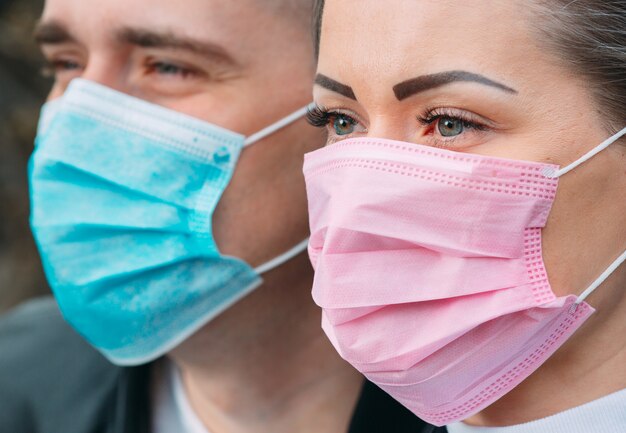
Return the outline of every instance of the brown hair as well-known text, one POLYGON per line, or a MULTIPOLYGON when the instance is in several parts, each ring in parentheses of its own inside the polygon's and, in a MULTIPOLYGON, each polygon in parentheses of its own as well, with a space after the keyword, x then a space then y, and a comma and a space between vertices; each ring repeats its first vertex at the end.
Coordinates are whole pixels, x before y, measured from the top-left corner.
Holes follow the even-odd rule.
MULTIPOLYGON (((599 106, 608 118, 606 128, 613 133, 625 126, 626 120, 626 0, 534 0, 533 4, 538 6, 537 11, 543 19, 537 20, 536 29, 551 50, 570 67, 587 79, 599 106)), ((325 0, 315 0, 313 27, 316 57, 318 55, 324 4, 325 0)))
POLYGON ((313 36, 315 51, 315 57, 317 58, 319 54, 319 50, 321 33, 322 20, 325 0, 315 0, 313 8, 313 27, 312 25, 313 32, 313 36))
POLYGON ((586 78, 599 106, 607 117, 606 127, 613 133, 624 127, 626 119, 626 0, 537 0, 538 12, 543 19, 538 21, 535 27, 549 48, 570 67, 580 75, 586 78))

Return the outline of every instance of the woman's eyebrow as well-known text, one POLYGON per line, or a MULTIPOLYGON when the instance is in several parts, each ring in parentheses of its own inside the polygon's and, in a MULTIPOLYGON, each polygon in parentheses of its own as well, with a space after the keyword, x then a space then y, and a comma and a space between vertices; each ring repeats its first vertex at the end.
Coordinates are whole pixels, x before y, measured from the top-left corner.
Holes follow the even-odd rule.
POLYGON ((421 92, 455 82, 474 82, 493 87, 512 94, 518 94, 517 90, 503 84, 490 79, 482 75, 460 70, 449 71, 427 75, 423 75, 415 78, 404 81, 394 86, 393 89, 396 98, 400 101, 421 92))
POLYGON ((341 83, 326 76, 322 74, 317 74, 315 78, 315 84, 319 85, 327 89, 340 94, 346 97, 356 101, 357 99, 351 87, 341 83))

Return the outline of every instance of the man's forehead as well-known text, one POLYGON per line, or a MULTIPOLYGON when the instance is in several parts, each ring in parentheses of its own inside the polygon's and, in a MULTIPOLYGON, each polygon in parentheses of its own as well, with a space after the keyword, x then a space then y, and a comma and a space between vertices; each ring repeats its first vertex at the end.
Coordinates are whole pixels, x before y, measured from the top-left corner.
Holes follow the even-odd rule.
POLYGON ((171 49, 167 54, 194 54, 188 60, 209 61, 236 71, 264 69, 271 70, 302 56, 303 61, 312 60, 309 21, 298 22, 293 18, 286 17, 279 10, 273 11, 259 7, 267 0, 245 0, 229 2, 217 0, 108 0, 102 3, 98 0, 47 0, 40 26, 34 35, 42 46, 69 41, 76 42, 80 49, 91 53, 99 52, 115 53, 121 59, 127 52, 125 46, 171 49), (52 23, 56 28, 53 32, 45 31, 52 23))
POLYGON ((108 0, 104 2, 97 0, 46 0, 41 22, 45 23, 52 22, 60 24, 70 33, 80 38, 80 32, 93 32, 110 38, 122 28, 139 29, 156 33, 174 35, 180 38, 209 41, 216 44, 228 46, 232 50, 245 50, 251 41, 259 41, 268 30, 268 25, 272 25, 272 32, 280 32, 278 25, 290 21, 297 22, 298 27, 308 33, 310 9, 305 6, 313 0, 241 0, 233 1, 211 0, 108 0))
POLYGON ((83 15, 102 16, 113 15, 117 20, 121 20, 128 16, 138 18, 143 17, 147 20, 160 20, 168 18, 184 19, 189 23, 203 22, 208 23, 236 23, 255 19, 261 13, 272 15, 276 18, 287 18, 291 19, 297 16, 309 18, 311 14, 313 0, 239 0, 235 1, 211 0, 110 0, 104 2, 97 0, 45 0, 45 11, 63 10, 65 16, 74 15, 83 15))
MULTIPOLYGON (((130 45, 144 48, 173 49, 199 55, 216 62, 237 66, 237 62, 227 49, 216 43, 200 38, 196 39, 171 30, 143 27, 114 27, 111 32, 112 40, 121 45, 130 45)), ((39 21, 35 27, 34 36, 37 43, 41 45, 57 45, 65 43, 82 43, 81 39, 73 34, 71 28, 55 20, 39 21)))
POLYGON ((97 0, 46 0, 42 18, 42 22, 53 21, 60 23, 69 30, 76 32, 85 27, 94 28, 108 33, 122 27, 129 28, 154 28, 162 32, 166 31, 189 36, 208 36, 212 38, 227 37, 231 39, 242 31, 255 32, 255 27, 251 25, 258 15, 252 6, 259 0, 239 0, 235 3, 218 0, 108 0, 104 2, 97 0))

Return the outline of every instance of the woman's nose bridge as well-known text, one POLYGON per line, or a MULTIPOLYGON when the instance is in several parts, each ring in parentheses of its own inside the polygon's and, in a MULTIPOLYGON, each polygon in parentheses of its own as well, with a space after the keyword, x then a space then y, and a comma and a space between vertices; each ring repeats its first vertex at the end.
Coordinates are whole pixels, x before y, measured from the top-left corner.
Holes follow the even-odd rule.
POLYGON ((408 125, 402 120, 405 118, 398 113, 392 113, 388 114, 381 114, 370 117, 370 124, 367 132, 368 137, 383 138, 400 141, 412 141, 413 134, 410 131, 412 125, 408 125))

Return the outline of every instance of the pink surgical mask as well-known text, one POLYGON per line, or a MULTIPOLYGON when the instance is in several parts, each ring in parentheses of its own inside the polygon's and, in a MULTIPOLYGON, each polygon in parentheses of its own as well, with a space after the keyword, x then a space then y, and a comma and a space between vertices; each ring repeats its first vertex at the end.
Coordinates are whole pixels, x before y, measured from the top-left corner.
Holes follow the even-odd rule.
POLYGON ((557 191, 558 178, 595 155, 626 133, 626 128, 572 164, 560 170, 554 165, 461 153, 409 143, 380 139, 349 139, 306 155, 304 167, 309 203, 311 237, 308 251, 316 272, 313 289, 314 300, 323 310, 322 326, 337 351, 358 370, 425 421, 440 426, 469 417, 496 401, 527 377, 552 355, 595 310, 583 300, 626 259, 626 251, 582 295, 557 297, 551 289, 542 257, 541 236, 557 191))

